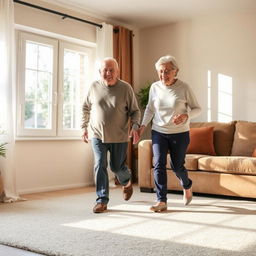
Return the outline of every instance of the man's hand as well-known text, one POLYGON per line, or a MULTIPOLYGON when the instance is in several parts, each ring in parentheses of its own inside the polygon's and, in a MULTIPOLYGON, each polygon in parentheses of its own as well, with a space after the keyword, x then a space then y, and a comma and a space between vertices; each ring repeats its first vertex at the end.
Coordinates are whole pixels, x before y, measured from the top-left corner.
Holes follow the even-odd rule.
POLYGON ((86 130, 82 136, 84 142, 87 143, 88 143, 88 133, 86 130))
POLYGON ((140 138, 138 131, 138 130, 131 129, 130 134, 129 132, 129 137, 132 138, 133 138, 133 144, 139 143, 138 142, 140 138))

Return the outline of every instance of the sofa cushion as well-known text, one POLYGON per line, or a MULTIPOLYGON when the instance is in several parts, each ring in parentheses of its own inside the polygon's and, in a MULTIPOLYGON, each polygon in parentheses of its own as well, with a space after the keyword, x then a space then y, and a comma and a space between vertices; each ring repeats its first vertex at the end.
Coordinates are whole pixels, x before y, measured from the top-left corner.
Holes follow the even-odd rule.
MULTIPOLYGON (((185 163, 185 168, 189 170, 197 170, 198 168, 198 159, 204 157, 208 155, 196 154, 186 154, 185 163)), ((170 163, 170 154, 168 154, 167 159, 167 169, 172 169, 170 163)))
POLYGON ((231 155, 234 156, 252 156, 253 151, 256 147, 256 122, 238 121, 237 120, 235 131, 233 146, 231 155))
POLYGON ((190 142, 187 151, 188 154, 201 154, 212 155, 216 155, 213 142, 213 131, 214 127, 199 127, 197 128, 190 128, 190 142))
POLYGON ((205 157, 208 155, 196 154, 186 154, 185 163, 185 168, 189 170, 198 170, 198 160, 203 157, 205 157))
POLYGON ((213 135, 214 145, 215 151, 217 155, 222 156, 229 156, 231 153, 235 128, 235 121, 233 121, 229 123, 213 122, 191 122, 190 126, 191 128, 196 127, 214 127, 213 135))
POLYGON ((227 156, 219 156, 211 157, 207 156, 207 157, 200 158, 198 161, 198 169, 206 171, 212 171, 217 172, 228 173, 247 174, 256 175, 256 158, 252 157, 227 156))

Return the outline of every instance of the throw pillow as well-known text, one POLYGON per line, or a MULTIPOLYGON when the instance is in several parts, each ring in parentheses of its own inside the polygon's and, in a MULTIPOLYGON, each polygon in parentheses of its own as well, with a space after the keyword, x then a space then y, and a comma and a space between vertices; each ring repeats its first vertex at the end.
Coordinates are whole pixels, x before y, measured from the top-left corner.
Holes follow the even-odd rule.
POLYGON ((199 154, 212 155, 216 155, 213 142, 213 131, 214 127, 201 127, 197 128, 190 128, 190 143, 188 147, 187 152, 189 154, 199 154))
POLYGON ((229 156, 231 153, 234 135, 235 129, 235 125, 236 121, 231 121, 230 123, 226 123, 214 121, 210 122, 191 122, 190 125, 191 128, 206 127, 214 127, 213 133, 214 141, 214 148, 217 156, 229 156))
POLYGON ((236 126, 234 137, 234 139, 231 156, 252 156, 253 151, 256 147, 256 122, 242 121, 237 121, 236 126))
POLYGON ((253 152, 252 157, 256 157, 256 147, 253 152))

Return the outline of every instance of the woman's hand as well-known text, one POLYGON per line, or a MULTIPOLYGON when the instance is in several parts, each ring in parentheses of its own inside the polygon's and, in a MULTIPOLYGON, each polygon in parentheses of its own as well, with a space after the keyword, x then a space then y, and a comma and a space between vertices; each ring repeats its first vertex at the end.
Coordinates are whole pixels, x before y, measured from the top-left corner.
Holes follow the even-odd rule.
POLYGON ((175 114, 172 118, 172 122, 176 125, 183 123, 188 119, 188 115, 186 114, 175 114))
POLYGON ((139 132, 139 136, 140 136, 144 133, 145 127, 143 124, 141 127, 140 125, 139 132))

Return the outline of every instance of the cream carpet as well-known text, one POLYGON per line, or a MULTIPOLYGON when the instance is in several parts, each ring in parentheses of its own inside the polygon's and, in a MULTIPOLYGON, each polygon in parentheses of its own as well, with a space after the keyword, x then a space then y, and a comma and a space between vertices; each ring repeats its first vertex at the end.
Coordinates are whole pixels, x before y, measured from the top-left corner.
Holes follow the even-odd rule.
POLYGON ((225 255, 239 256, 243 255, 250 256, 256 255, 256 202, 247 201, 200 197, 195 197, 191 205, 186 207, 182 203, 182 195, 168 194, 168 212, 162 213, 153 213, 148 210, 149 206, 154 203, 155 194, 147 193, 141 193, 135 187, 135 193, 131 200, 127 202, 123 201, 120 188, 111 189, 108 211, 102 214, 93 214, 92 209, 96 193, 79 190, 79 192, 55 196, 48 199, 42 198, 9 204, 0 204, 0 243, 13 246, 48 255, 73 256, 151 256, 163 256, 168 255, 183 256, 204 255, 202 256, 225 255))

